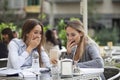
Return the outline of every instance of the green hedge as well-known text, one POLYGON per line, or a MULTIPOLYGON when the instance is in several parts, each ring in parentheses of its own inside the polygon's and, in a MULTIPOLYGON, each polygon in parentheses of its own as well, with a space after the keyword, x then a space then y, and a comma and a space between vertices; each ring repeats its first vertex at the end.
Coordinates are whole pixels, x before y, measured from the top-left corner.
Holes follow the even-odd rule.
POLYGON ((94 37, 95 41, 99 43, 99 45, 105 46, 106 44, 107 46, 107 42, 112 41, 114 46, 116 43, 117 45, 118 39, 118 32, 116 28, 110 29, 105 29, 107 28, 100 30, 99 32, 97 31, 95 32, 95 36, 94 37))

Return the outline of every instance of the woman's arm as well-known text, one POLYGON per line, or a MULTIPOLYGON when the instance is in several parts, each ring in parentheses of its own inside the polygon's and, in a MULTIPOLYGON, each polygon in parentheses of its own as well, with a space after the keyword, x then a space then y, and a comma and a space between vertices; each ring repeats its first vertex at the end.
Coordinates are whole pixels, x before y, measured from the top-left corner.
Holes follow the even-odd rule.
POLYGON ((80 67, 85 68, 103 68, 104 65, 103 60, 100 54, 98 47, 95 45, 89 45, 89 47, 85 50, 87 50, 86 53, 88 56, 87 58, 90 59, 91 59, 91 60, 83 62, 79 62, 77 65, 80 67))
POLYGON ((95 60, 91 60, 86 62, 81 62, 76 65, 82 68, 103 68, 103 61, 102 63, 101 59, 93 59, 95 60))
POLYGON ((9 59, 7 60, 11 60, 8 62, 10 62, 12 67, 16 69, 18 69, 25 63, 27 58, 28 58, 29 54, 26 50, 24 51, 19 55, 18 50, 19 52, 20 47, 17 45, 19 44, 17 44, 13 41, 11 41, 8 46, 9 53, 8 57, 9 59))

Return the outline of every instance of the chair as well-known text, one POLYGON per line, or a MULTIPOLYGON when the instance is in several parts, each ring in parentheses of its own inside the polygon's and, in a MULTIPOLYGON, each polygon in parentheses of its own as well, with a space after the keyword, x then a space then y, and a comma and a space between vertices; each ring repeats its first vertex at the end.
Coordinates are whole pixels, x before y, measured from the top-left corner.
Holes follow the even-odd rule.
POLYGON ((7 66, 7 62, 8 58, 0 58, 0 68, 5 67, 7 66))
POLYGON ((120 78, 120 69, 113 67, 107 67, 105 68, 104 69, 104 75, 106 79, 107 80, 119 80, 120 78))

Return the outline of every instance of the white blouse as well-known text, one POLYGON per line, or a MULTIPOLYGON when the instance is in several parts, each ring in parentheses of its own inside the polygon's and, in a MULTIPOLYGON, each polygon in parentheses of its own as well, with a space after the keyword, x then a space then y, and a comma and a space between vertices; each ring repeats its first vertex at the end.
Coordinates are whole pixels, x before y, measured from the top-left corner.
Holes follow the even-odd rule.
MULTIPOLYGON (((26 51, 26 44, 22 41, 24 40, 20 39, 14 38, 16 39, 11 40, 9 44, 8 43, 8 48, 9 52, 8 57, 7 67, 10 68, 18 69, 30 67, 32 66, 32 54, 35 53, 33 52, 37 50, 33 50, 30 54, 26 51)), ((50 60, 48 56, 44 50, 42 46, 41 51, 41 58, 45 67, 50 67, 50 60)))

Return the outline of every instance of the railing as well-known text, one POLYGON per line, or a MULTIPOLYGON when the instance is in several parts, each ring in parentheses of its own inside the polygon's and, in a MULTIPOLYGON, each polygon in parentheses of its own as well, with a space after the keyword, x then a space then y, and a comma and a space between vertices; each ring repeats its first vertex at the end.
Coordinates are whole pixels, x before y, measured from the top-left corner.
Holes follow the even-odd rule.
POLYGON ((0 68, 5 67, 6 67, 8 58, 1 58, 0 61, 0 68))

